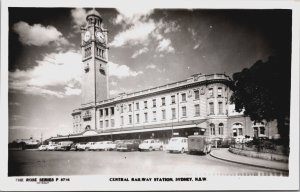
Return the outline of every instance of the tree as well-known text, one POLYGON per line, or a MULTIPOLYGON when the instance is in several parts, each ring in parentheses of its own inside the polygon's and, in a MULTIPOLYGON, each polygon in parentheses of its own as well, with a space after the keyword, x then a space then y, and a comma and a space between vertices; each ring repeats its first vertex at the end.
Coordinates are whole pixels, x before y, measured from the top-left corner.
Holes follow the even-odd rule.
POLYGON ((286 119, 289 119, 290 113, 291 68, 290 55, 285 56, 273 56, 269 57, 268 61, 264 62, 260 60, 248 69, 249 68, 244 69, 240 72, 233 74, 233 78, 231 82, 231 88, 233 93, 230 99, 230 102, 235 104, 235 110, 240 113, 243 109, 245 115, 250 117, 252 121, 259 121, 266 120, 267 122, 277 120, 278 131, 285 144, 289 144, 289 126, 285 124, 286 119))

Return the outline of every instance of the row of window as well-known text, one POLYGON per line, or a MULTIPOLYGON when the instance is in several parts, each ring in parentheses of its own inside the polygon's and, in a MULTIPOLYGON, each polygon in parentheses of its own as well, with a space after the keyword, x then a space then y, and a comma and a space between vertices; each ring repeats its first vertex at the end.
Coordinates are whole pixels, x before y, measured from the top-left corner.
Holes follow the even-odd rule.
MULTIPOLYGON (((222 97, 223 94, 222 91, 223 90, 222 87, 218 87, 217 92, 217 97, 222 97)), ((214 97, 214 93, 213 88, 209 88, 208 92, 208 96, 210 97, 214 97)))
POLYGON ((97 47, 96 50, 96 55, 102 58, 105 58, 105 51, 104 50, 97 47))
MULTIPOLYGON (((100 117, 103 117, 103 115, 105 116, 114 115, 114 107, 109 107, 111 108, 100 109, 100 117)), ((223 114, 223 102, 218 102, 218 114, 223 114)), ((214 109, 214 102, 210 102, 209 105, 210 111, 208 112, 212 115, 215 114, 214 109)), ((195 104, 195 116, 199 116, 200 114, 200 107, 198 103, 196 106, 195 104)), ((186 106, 183 106, 182 109, 182 116, 186 116, 186 106)), ((130 113, 132 110, 132 104, 128 104, 129 110, 130 113)), ((139 109, 139 103, 136 103, 137 109, 139 109)), ((121 113, 123 113, 123 106, 121 106, 121 113)), ((156 106, 155 102, 154 101, 154 106, 156 106)), ((147 103, 147 101, 144 102, 147 103)), ((161 110, 164 111, 166 110, 161 110)), ((75 115, 74 118, 76 117, 75 115)))
POLYGON ((105 121, 105 126, 106 128, 111 127, 114 127, 115 126, 115 122, 114 119, 111 119, 110 122, 110 127, 109 125, 109 120, 101 121, 100 122, 100 128, 104 128, 104 123, 105 121))
MULTIPOLYGON (((224 114, 223 109, 223 102, 218 102, 218 114, 220 115, 224 114)), ((214 102, 210 102, 209 105, 209 109, 210 109, 209 113, 210 115, 214 115, 215 113, 214 106, 214 102)))
MULTIPOLYGON (((195 116, 200 116, 200 106, 201 105, 197 104, 193 107, 195 107, 195 116)), ((186 117, 187 115, 187 107, 185 106, 184 105, 181 109, 182 113, 182 117, 186 117)), ((162 110, 161 111, 161 120, 166 120, 166 110, 164 109, 162 110)), ((176 119, 176 108, 172 108, 171 111, 172 115, 172 119, 176 119)), ((152 114, 153 121, 156 121, 157 119, 157 112, 155 111, 153 111, 152 114)), ((148 112, 145 112, 144 115, 144 122, 147 123, 148 121, 148 112)), ((135 115, 136 119, 136 123, 140 123, 140 114, 137 114, 135 115)), ((132 124, 132 115, 128 115, 128 120, 129 124, 132 124)), ((124 125, 124 116, 121 116, 121 125, 124 125)))
MULTIPOLYGON (((218 135, 223 135, 224 133, 224 124, 223 123, 219 123, 217 131, 218 135)), ((212 123, 209 125, 210 129, 210 135, 216 135, 216 131, 215 124, 212 123)))
POLYGON ((100 117, 104 116, 102 115, 109 116, 109 114, 112 115, 114 115, 114 107, 109 107, 111 108, 100 109, 100 117), (110 110, 110 114, 109 112, 110 110))
MULTIPOLYGON (((194 90, 194 95, 195 100, 199 100, 200 96, 199 90, 194 90)), ((181 96, 181 101, 183 102, 187 102, 186 93, 182 93, 181 96)), ((214 110, 213 103, 209 103, 210 105, 210 114, 214 114, 214 110)), ((157 99, 152 99, 152 106, 154 109, 157 105, 157 99)), ((166 99, 167 98, 163 97, 161 99, 161 105, 164 106, 166 105, 166 99)), ((222 102, 219 102, 219 114, 222 114, 223 112, 222 106, 222 102)), ((175 104, 176 102, 175 95, 172 95, 171 98, 171 104, 175 104)), ((140 110, 140 102, 136 102, 135 104, 135 108, 136 110, 140 110)), ((144 101, 144 109, 148 109, 148 101, 144 101)), ((105 117, 109 115, 109 110, 107 107, 106 109, 104 109, 105 113, 105 117)), ((123 113, 124 111, 124 105, 120 105, 120 113, 123 113)), ((128 104, 128 111, 131 112, 132 112, 132 104, 128 104)), ((222 88, 218 88, 218 95, 222 95, 222 88)), ((114 108, 112 107, 110 107, 111 113, 111 115, 114 115, 114 108)), ((213 88, 210 88, 209 91, 209 95, 210 93, 213 97, 213 88)), ((100 115, 102 118, 103 114, 103 109, 100 109, 100 115)))

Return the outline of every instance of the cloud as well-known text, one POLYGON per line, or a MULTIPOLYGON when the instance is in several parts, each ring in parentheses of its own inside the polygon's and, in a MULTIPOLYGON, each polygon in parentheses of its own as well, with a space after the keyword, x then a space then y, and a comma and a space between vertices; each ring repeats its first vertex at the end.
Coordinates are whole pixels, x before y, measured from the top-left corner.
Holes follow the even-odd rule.
POLYGON ((121 65, 110 62, 108 64, 109 71, 108 69, 109 73, 110 76, 114 76, 120 79, 128 77, 133 77, 137 76, 141 74, 143 74, 143 72, 141 71, 134 71, 130 69, 127 65, 121 65))
POLYGON ((119 13, 115 19, 113 21, 114 24, 125 24, 129 25, 141 20, 145 20, 147 18, 152 14, 154 10, 153 9, 149 9, 149 7, 133 6, 124 6, 117 8, 117 10, 119 13))
POLYGON ((38 65, 33 68, 26 70, 17 70, 9 73, 9 85, 10 91, 20 91, 26 94, 40 95, 47 96, 53 96, 61 98, 67 96, 72 95, 76 95, 80 94, 78 85, 80 85, 81 77, 81 54, 79 53, 70 51, 65 53, 53 53, 45 55, 42 60, 36 61, 38 65))
POLYGON ((110 44, 110 46, 115 47, 120 47, 125 45, 129 45, 146 44, 149 40, 149 35, 155 28, 156 27, 154 22, 155 21, 151 20, 148 22, 138 22, 127 29, 121 32, 115 36, 113 41, 110 44))
POLYGON ((71 12, 72 20, 75 25, 72 27, 77 30, 74 32, 80 32, 80 26, 84 25, 86 21, 86 19, 87 13, 85 9, 81 8, 75 8, 77 9, 72 9, 71 12))
POLYGON ((17 23, 16 22, 13 26, 13 30, 19 35, 19 38, 20 42, 26 45, 43 46, 49 45, 49 43, 54 42, 58 44, 59 45, 65 45, 69 43, 68 40, 63 37, 61 32, 58 31, 55 27, 51 26, 46 26, 46 27, 40 24, 35 24, 31 26, 28 23, 21 21, 17 23))
POLYGON ((162 39, 159 43, 156 50, 159 52, 166 52, 170 53, 175 52, 175 50, 173 46, 172 48, 171 41, 170 39, 162 39))
POLYGON ((150 50, 146 47, 144 47, 140 49, 135 52, 134 53, 131 57, 131 58, 135 58, 140 55, 149 51, 150 50))
POLYGON ((148 65, 147 64, 146 69, 156 69, 158 67, 156 65, 152 64, 148 65))

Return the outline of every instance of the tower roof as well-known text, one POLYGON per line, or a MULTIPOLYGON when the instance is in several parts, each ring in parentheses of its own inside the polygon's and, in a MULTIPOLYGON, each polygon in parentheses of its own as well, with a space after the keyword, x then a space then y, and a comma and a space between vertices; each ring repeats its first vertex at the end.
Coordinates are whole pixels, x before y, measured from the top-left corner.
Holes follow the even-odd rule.
POLYGON ((99 12, 96 11, 94 7, 93 9, 87 12, 87 16, 86 19, 88 19, 88 17, 93 16, 100 18, 102 21, 102 18, 99 12))

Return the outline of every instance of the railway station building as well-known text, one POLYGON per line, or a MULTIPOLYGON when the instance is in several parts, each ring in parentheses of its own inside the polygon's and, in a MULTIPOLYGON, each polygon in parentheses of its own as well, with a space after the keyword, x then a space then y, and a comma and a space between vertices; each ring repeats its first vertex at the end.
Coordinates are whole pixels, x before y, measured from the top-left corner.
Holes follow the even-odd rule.
POLYGON ((73 123, 73 133, 65 136, 53 137, 51 141, 71 140, 81 142, 108 140, 137 139, 141 139, 156 138, 166 142, 173 136, 206 135, 210 137, 218 137, 223 138, 227 137, 248 136, 252 137, 259 136, 271 137, 278 134, 276 122, 267 123, 263 122, 255 123, 251 121, 249 117, 245 117, 242 113, 238 113, 234 111, 234 105, 230 104, 229 99, 231 95, 231 91, 229 87, 230 78, 225 74, 203 74, 199 73, 186 78, 184 80, 160 86, 131 93, 123 93, 113 98, 109 98, 109 91, 108 80, 109 76, 107 64, 108 62, 108 50, 107 41, 108 31, 103 28, 103 17, 94 9, 89 11, 86 20, 86 26, 81 28, 82 74, 82 82, 81 105, 72 111, 73 123))

